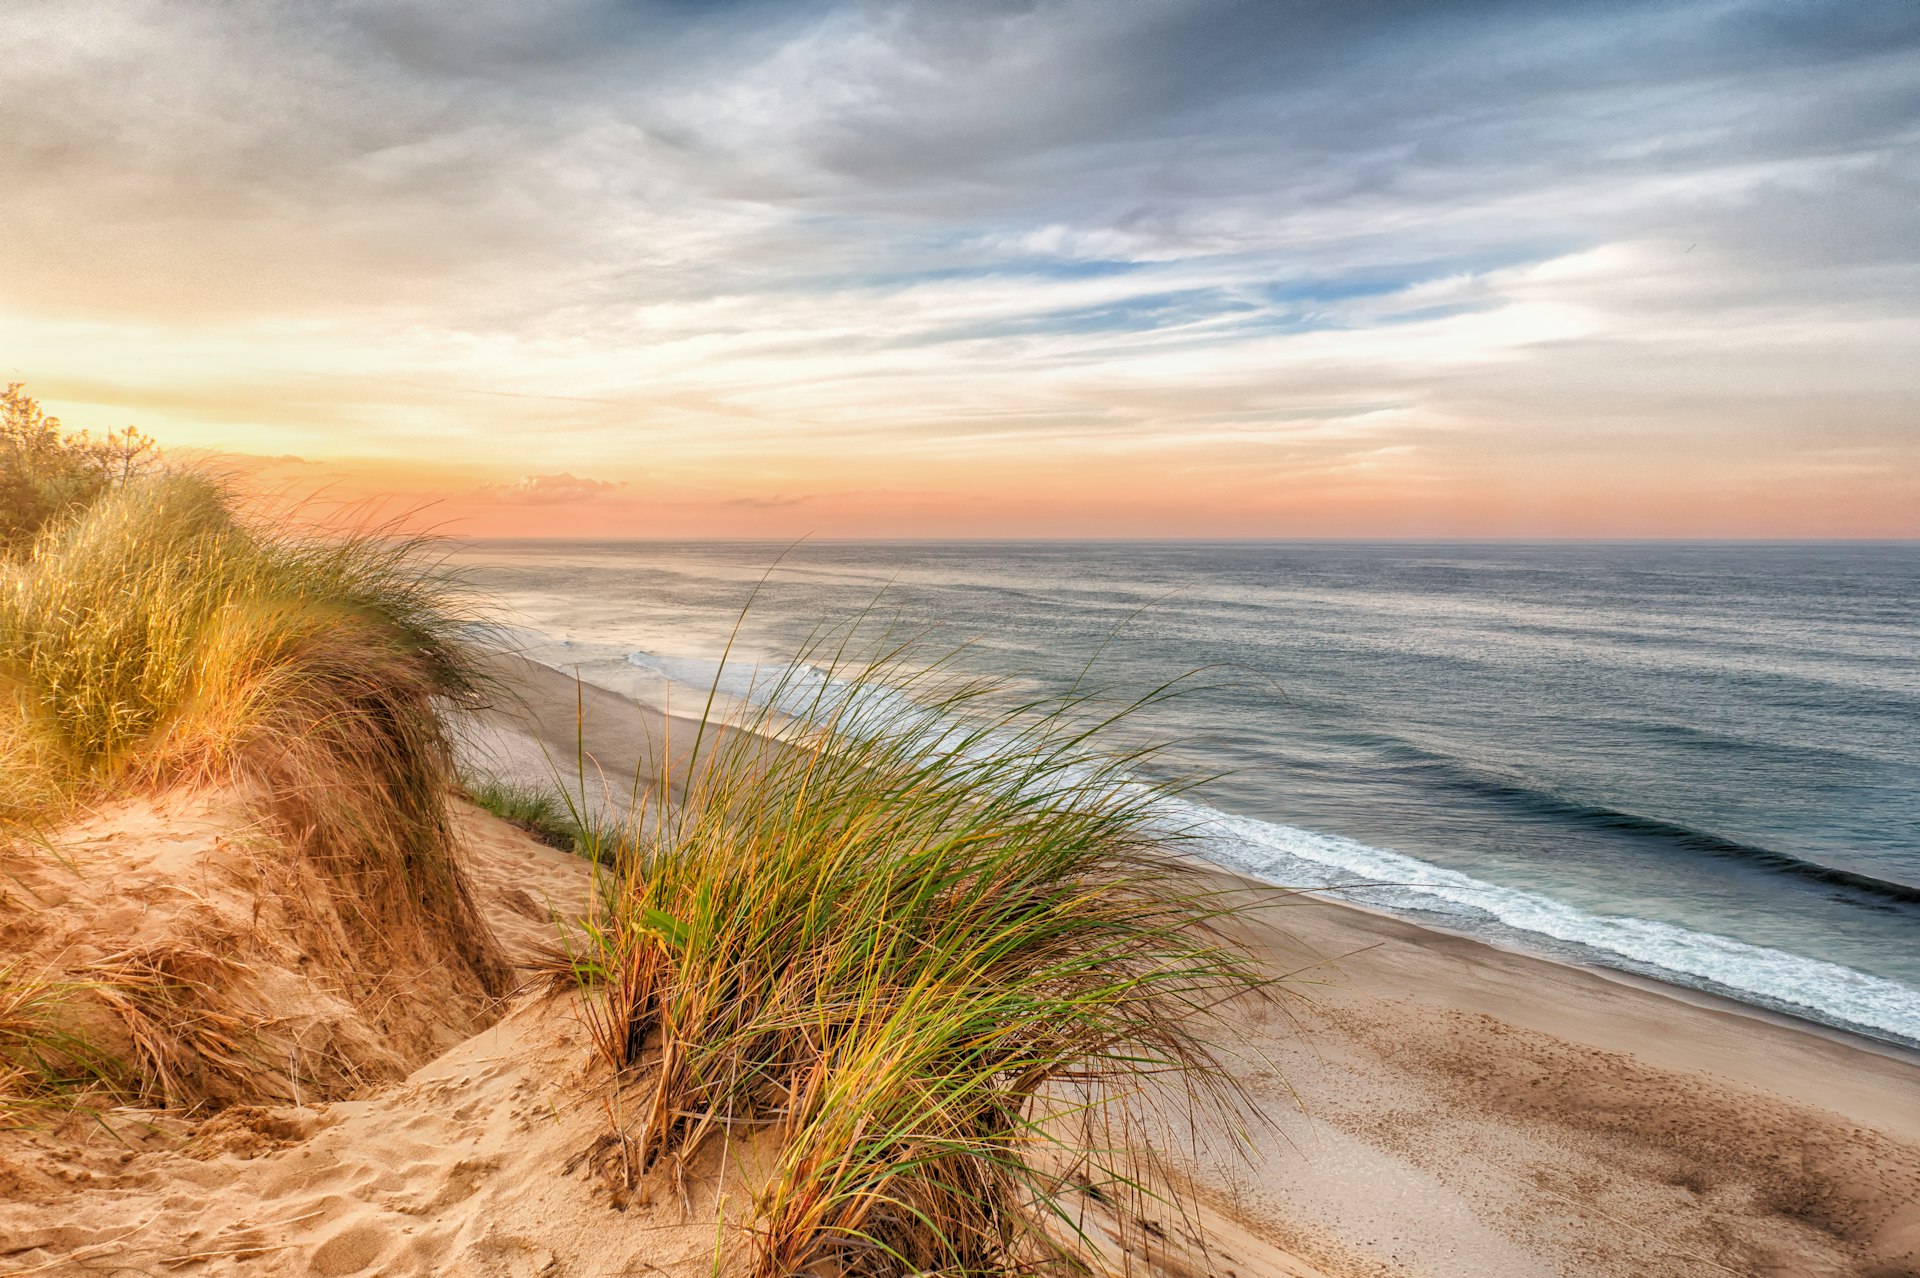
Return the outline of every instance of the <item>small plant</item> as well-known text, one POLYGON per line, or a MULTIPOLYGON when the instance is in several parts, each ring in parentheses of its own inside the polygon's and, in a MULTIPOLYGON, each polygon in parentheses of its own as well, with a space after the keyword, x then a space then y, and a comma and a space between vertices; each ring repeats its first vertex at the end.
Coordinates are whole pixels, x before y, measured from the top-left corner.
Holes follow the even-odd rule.
POLYGON ((1207 1047, 1203 1030, 1227 1002, 1267 992, 1258 962, 1223 937, 1219 899, 1172 855, 1166 791, 1133 778, 1143 753, 1103 756, 1094 746, 1117 716, 1094 715, 1092 696, 1007 706, 1004 687, 911 667, 898 652, 803 684, 795 674, 766 691, 766 710, 689 756, 682 805, 644 810, 625 830, 590 835, 607 866, 602 907, 574 942, 574 972, 593 993, 590 1020, 600 1052, 643 1090, 638 1129, 622 1133, 642 1171, 668 1154, 686 1161, 712 1138, 759 1128, 778 1132, 782 1152, 759 1205, 757 1275, 1098 1273, 1105 1262, 1080 1220, 1087 1202, 1139 1204, 1155 1177, 1143 1121, 1164 1104, 1217 1115, 1243 1113, 1240 1088, 1207 1047))
POLYGON ((0 1124, 53 1099, 87 1088, 116 1088, 118 1065, 74 1024, 73 1010, 77 996, 89 992, 92 986, 84 982, 51 979, 24 971, 17 963, 0 964, 0 1124))
POLYGON ((566 798, 556 790, 508 782, 493 778, 469 779, 462 784, 467 797, 487 812, 532 834, 546 844, 562 851, 573 852, 580 849, 583 835, 580 823, 575 818, 566 798))

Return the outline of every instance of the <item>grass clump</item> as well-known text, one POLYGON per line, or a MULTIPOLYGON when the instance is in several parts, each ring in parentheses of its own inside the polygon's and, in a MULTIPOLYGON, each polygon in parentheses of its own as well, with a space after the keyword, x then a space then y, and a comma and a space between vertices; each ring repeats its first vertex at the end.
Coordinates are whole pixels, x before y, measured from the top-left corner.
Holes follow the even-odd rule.
POLYGON ((1088 698, 1005 707, 1002 688, 909 668, 900 652, 823 682, 784 681, 749 727, 780 730, 780 744, 733 732, 689 765, 683 805, 645 813, 605 848, 604 908, 588 923, 574 955, 601 1052, 643 1088, 637 1125, 621 1133, 624 1165, 642 1172, 668 1155, 686 1160, 717 1135, 763 1127, 779 1133, 779 1162, 759 1204, 757 1275, 1099 1273, 1108 1265, 1080 1222, 1087 1202, 1138 1203, 1155 1177, 1142 1133, 1169 1104, 1190 1118, 1238 1113, 1244 1096, 1205 1043, 1205 1028, 1226 1002, 1266 990, 1255 958, 1223 939, 1217 898, 1170 853, 1165 793, 1130 777, 1139 755, 1100 756, 1088 698))
POLYGON ((584 836, 580 822, 576 820, 566 796, 555 789, 509 782, 494 778, 468 778, 463 785, 466 796, 485 811, 531 834, 548 845, 562 851, 575 852, 581 848, 584 836))
POLYGON ((117 1063, 76 1027, 72 1009, 77 997, 92 990, 88 983, 53 979, 26 971, 19 963, 0 963, 0 1124, 79 1088, 119 1086, 117 1063))
POLYGON ((252 796, 287 844, 324 865, 343 886, 339 899, 369 952, 453 953, 492 992, 504 986, 505 966, 455 864, 447 796, 453 780, 452 752, 438 712, 446 700, 471 696, 475 683, 454 634, 459 602, 419 556, 419 543, 373 533, 305 537, 271 532, 239 516, 232 494, 208 477, 177 472, 134 477, 104 489, 82 511, 45 523, 25 552, 0 565, 0 819, 17 827, 43 822, 98 796, 218 784, 252 796))

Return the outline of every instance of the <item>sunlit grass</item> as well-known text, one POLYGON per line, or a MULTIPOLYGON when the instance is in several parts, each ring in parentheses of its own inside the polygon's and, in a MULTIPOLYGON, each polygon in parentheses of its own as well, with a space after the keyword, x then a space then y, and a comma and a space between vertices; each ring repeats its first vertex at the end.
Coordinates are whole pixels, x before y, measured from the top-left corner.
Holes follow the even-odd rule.
POLYGON ((575 818, 565 795, 558 788, 503 781, 498 778, 470 778, 463 781, 463 791, 470 800, 485 811, 526 831, 550 846, 563 851, 579 851, 584 837, 580 824, 575 818))
POLYGON ((110 488, 74 516, 49 522, 24 552, 0 564, 0 827, 21 834, 51 827, 104 799, 217 787, 252 803, 287 855, 308 857, 340 886, 335 900, 370 971, 394 955, 448 954, 490 993, 505 990, 506 967, 456 865, 449 806, 455 771, 441 710, 472 698, 476 687, 457 635, 465 610, 416 540, 351 529, 303 535, 245 515, 223 485, 191 473, 140 476, 110 488))
MULTIPOLYGON (((910 667, 898 652, 804 688, 791 678, 765 699, 781 708, 783 745, 732 733, 689 765, 684 805, 641 811, 624 831, 592 834, 607 865, 602 907, 575 941, 575 972, 593 992, 591 1022, 601 1053, 644 1088, 640 1123, 625 1133, 641 1171, 668 1154, 686 1158, 719 1134, 769 1127, 780 1134, 779 1164, 758 1208, 759 1275, 1089 1273, 1101 1265, 1077 1222, 1084 1197, 1137 1204, 1152 1176, 1141 1120, 1169 1104, 1185 1118, 1239 1113, 1242 1092, 1206 1044, 1206 1026, 1223 1005, 1267 990, 1259 964, 1215 929, 1223 910, 1202 880, 1172 855, 1166 791, 1134 779, 1142 756, 1098 751, 1113 717, 1096 714, 1091 696, 1008 706, 1005 687, 910 667), (847 685, 896 688, 922 708, 903 713, 899 696, 843 696, 847 685)), ((773 727, 772 710, 741 726, 773 727)))

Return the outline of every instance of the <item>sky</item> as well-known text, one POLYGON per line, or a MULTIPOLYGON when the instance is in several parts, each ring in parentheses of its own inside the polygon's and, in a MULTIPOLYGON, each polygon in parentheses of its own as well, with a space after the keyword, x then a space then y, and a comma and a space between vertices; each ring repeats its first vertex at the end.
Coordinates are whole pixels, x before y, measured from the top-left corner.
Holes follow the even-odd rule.
POLYGON ((176 455, 212 458, 275 490, 384 500, 456 534, 691 537, 1920 537, 1920 5, 1908 0, 1700 0, 1691 3, 1326 0, 543 0, 198 3, 193 0, 23 0, 0 8, 0 370, 76 427, 140 426, 176 455))

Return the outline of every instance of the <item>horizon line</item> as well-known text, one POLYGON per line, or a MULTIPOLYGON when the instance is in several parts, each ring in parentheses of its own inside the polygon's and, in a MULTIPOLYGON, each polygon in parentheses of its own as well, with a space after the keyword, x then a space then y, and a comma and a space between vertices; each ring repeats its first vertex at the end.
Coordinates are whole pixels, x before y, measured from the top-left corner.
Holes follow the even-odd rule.
POLYGON ((1039 544, 1303 544, 1648 545, 1872 545, 1920 547, 1920 534, 1874 537, 1802 536, 1695 536, 1673 535, 1618 536, 1354 535, 1186 536, 1063 535, 990 537, 972 536, 823 536, 779 537, 762 536, 529 535, 497 536, 438 533, 444 540, 503 543, 740 544, 800 546, 806 544, 971 544, 994 545, 1039 544))

